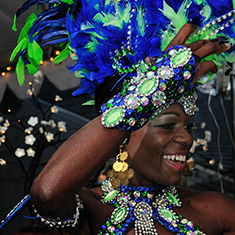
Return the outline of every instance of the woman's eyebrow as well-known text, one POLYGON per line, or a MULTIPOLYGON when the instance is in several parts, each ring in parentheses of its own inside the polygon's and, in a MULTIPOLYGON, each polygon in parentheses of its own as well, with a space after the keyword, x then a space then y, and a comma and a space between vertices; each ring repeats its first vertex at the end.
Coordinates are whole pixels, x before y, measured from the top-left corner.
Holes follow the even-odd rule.
POLYGON ((159 116, 159 117, 169 115, 174 115, 178 117, 179 116, 181 115, 177 112, 171 111, 173 112, 166 112, 166 111, 159 116))

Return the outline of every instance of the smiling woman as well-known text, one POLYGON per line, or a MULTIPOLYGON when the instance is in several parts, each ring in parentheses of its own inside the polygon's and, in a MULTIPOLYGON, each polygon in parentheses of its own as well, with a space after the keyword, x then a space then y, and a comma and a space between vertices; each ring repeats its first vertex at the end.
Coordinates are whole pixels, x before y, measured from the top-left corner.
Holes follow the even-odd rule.
MULTIPOLYGON (((202 75, 208 72, 215 72, 222 59, 231 59, 231 37, 234 33, 230 26, 234 21, 234 12, 232 2, 228 1, 226 6, 218 12, 218 5, 211 1, 206 2, 190 1, 151 1, 141 0, 119 1, 82 1, 83 8, 78 12, 76 1, 38 1, 49 4, 49 10, 35 18, 29 31, 29 37, 23 48, 16 47, 21 50, 19 64, 25 63, 35 67, 37 62, 32 49, 45 39, 51 43, 63 43, 64 49, 62 56, 55 60, 59 61, 72 50, 76 63, 72 69, 82 78, 82 84, 74 94, 88 93, 94 95, 99 116, 90 122, 68 139, 55 153, 34 182, 30 194, 37 216, 47 225, 60 229, 62 233, 75 234, 123 235, 140 234, 185 234, 198 235, 235 234, 235 219, 231 216, 235 211, 235 200, 220 193, 212 192, 201 193, 193 190, 178 187, 193 140, 194 115, 196 111, 196 85, 202 75), (108 178, 100 187, 90 188, 84 186, 118 149, 120 150, 112 169, 107 174, 108 178), (62 25, 66 28, 67 36, 61 30, 62 25), (64 18, 57 20, 54 19, 62 14, 64 18)), ((36 1, 29 1, 16 13, 19 15, 36 1)))

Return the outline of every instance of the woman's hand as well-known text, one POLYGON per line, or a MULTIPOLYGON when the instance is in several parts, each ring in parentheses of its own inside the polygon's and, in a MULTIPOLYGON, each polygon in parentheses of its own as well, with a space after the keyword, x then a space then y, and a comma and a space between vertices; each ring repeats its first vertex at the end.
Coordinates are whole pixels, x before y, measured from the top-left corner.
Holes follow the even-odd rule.
POLYGON ((175 46, 176 45, 183 45, 183 46, 191 48, 192 51, 195 56, 195 60, 197 67, 196 75, 193 81, 193 83, 197 82, 202 76, 208 72, 216 73, 217 71, 217 67, 213 61, 208 61, 200 63, 200 59, 204 58, 212 54, 219 54, 228 50, 231 48, 231 44, 227 43, 223 43, 222 44, 220 40, 199 40, 189 44, 186 44, 187 41, 190 35, 196 31, 197 27, 194 25, 188 23, 183 26, 179 31, 175 37, 169 44, 165 50, 167 50, 171 47, 175 46))

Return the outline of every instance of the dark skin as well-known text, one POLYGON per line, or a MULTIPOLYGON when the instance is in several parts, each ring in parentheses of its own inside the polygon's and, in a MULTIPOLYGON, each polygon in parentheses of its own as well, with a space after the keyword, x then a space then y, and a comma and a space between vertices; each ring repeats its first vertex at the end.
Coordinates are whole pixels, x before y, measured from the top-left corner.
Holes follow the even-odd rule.
MULTIPOLYGON (((164 114, 151 121, 141 129, 132 133, 121 131, 115 128, 111 129, 106 129, 101 125, 99 116, 90 122, 71 137, 57 150, 43 170, 35 180, 32 187, 31 192, 32 201, 41 214, 51 217, 58 217, 65 218, 70 217, 75 211, 75 204, 74 195, 78 191, 85 207, 80 216, 79 223, 76 229, 72 229, 68 234, 97 234, 100 227, 112 213, 113 207, 104 204, 100 202, 102 193, 100 188, 90 189, 83 187, 85 184, 93 175, 117 150, 125 138, 129 137, 130 141, 125 148, 128 152, 130 156, 128 159, 130 166, 134 169, 135 174, 130 183, 134 185, 153 185, 157 183, 171 185, 177 185, 181 179, 182 169, 180 164, 176 165, 165 159, 166 155, 176 155, 187 156, 193 141, 193 135, 192 131, 193 121, 193 117, 187 117, 179 105, 177 104, 171 106, 164 114)), ((182 207, 174 210, 175 212, 192 221, 196 224, 200 226, 202 231, 208 235, 225 234, 235 234, 235 218, 232 216, 235 210, 235 204, 234 200, 220 193, 214 192, 205 192, 201 193, 188 189, 182 188, 178 188, 179 196, 183 203, 182 207)), ((188 37, 196 28, 191 25, 186 23, 166 49, 175 45, 184 45, 190 47, 194 54, 202 58, 214 53, 220 53, 229 49, 229 45, 203 40, 195 42, 189 45, 185 45, 188 37)), ((194 83, 204 74, 209 71, 216 72, 217 68, 212 61, 201 63, 197 62, 197 72, 194 83)), ((159 234, 172 234, 157 222, 155 223, 159 234)), ((134 230, 132 227, 127 234, 134 234, 134 230)))

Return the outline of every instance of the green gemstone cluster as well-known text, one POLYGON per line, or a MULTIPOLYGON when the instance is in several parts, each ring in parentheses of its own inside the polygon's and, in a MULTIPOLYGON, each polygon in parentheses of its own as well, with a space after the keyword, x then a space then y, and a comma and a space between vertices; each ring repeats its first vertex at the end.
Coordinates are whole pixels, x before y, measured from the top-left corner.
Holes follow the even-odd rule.
MULTIPOLYGON (((149 119, 154 118, 163 112, 172 104, 179 100, 187 115, 193 115, 196 108, 195 103, 197 97, 189 93, 194 90, 192 83, 196 70, 195 61, 191 49, 181 46, 175 46, 162 54, 156 61, 154 64, 150 64, 147 68, 143 61, 134 66, 135 68, 134 73, 130 72, 130 76, 125 79, 121 92, 114 96, 106 103, 102 105, 101 109, 103 113, 101 121, 103 126, 108 128, 117 127, 122 130, 128 130, 133 131, 138 129, 148 122, 149 119), (182 98, 185 94, 191 95, 189 97, 190 103, 186 103, 187 97, 182 98)), ((124 59, 130 52, 125 50, 118 53, 115 59, 117 62, 116 66, 121 63, 122 59, 124 64, 124 59)))
POLYGON ((173 209, 175 207, 181 207, 182 203, 179 198, 176 188, 173 186, 158 185, 155 187, 146 188, 148 187, 122 186, 117 189, 113 189, 111 182, 108 180, 102 184, 103 196, 102 202, 106 204, 111 205, 115 208, 113 211, 111 216, 100 229, 98 234, 112 235, 116 234, 120 235, 124 235, 133 224, 134 226, 135 234, 158 235, 154 221, 158 221, 161 225, 165 226, 168 230, 175 234, 196 235, 204 235, 206 234, 199 230, 201 229, 191 221, 185 218, 181 215, 176 214, 173 209))

